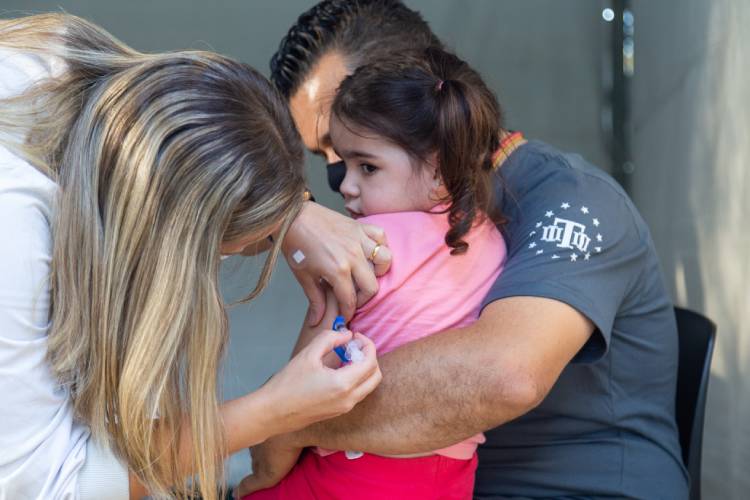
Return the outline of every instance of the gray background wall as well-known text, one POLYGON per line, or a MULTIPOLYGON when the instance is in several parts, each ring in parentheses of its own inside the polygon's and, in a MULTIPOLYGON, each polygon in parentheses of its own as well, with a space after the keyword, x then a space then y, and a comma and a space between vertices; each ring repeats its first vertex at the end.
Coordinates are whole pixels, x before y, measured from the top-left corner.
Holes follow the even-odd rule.
POLYGON ((673 296, 678 303, 706 313, 718 323, 718 335, 708 396, 703 460, 704 498, 747 498, 750 487, 750 315, 750 213, 750 173, 750 67, 750 34, 746 28, 750 22, 750 3, 745 0, 685 0, 677 7, 675 2, 636 2, 636 72, 634 82, 634 145, 636 169, 632 196, 650 225, 673 296))
MULTIPOLYGON (((745 165, 750 159, 750 73, 747 68, 750 38, 740 27, 750 25, 750 2, 743 0, 695 0, 650 2, 636 0, 636 70, 633 82, 635 170, 632 195, 652 228, 667 280, 677 302, 707 313, 719 323, 719 338, 710 389, 704 449, 704 494, 706 498, 745 498, 750 484, 746 471, 750 463, 750 363, 750 329, 747 318, 750 302, 747 283, 750 278, 750 205, 745 198, 750 182, 745 165)), ((600 16, 606 0, 471 0, 405 0, 409 6, 421 11, 439 36, 481 71, 502 102, 509 126, 563 148, 576 151, 608 171, 610 167, 602 121, 608 28, 600 16)), ((132 1, 99 0, 0 0, 0 14, 62 9, 97 22, 137 49, 151 51, 201 47, 231 55, 267 73, 267 61, 289 26, 313 1, 230 0, 210 2, 191 0, 132 1)), ((255 303, 231 309, 231 343, 224 373, 224 395, 232 397, 254 389, 285 363, 306 308, 305 298, 285 265, 280 265, 268 290, 255 303)), ((239 297, 255 283, 257 259, 231 259, 222 266, 222 286, 227 297, 239 297)), ((311 184, 321 202, 341 209, 340 200, 326 192, 322 164, 311 158, 308 165, 311 184)), ((245 452, 230 460, 230 476, 234 482, 249 470, 245 452)))

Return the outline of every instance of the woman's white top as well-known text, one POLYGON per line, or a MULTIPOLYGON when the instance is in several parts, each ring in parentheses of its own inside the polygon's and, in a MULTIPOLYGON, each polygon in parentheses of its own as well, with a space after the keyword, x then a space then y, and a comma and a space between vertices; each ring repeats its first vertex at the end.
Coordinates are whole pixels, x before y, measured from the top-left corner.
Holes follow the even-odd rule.
MULTIPOLYGON (((109 450, 92 442, 88 428, 74 419, 69 394, 60 387, 46 360, 50 299, 49 277, 52 245, 51 223, 57 184, 0 144, 0 500, 41 499, 128 499, 128 470, 109 450)), ((20 93, 36 80, 56 73, 61 69, 39 57, 0 50, 0 99, 20 93)))

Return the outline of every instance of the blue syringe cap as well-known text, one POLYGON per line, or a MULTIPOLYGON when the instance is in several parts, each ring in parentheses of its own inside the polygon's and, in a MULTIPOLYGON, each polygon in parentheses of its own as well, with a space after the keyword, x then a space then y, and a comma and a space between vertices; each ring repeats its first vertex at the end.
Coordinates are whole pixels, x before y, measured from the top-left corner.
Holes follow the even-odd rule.
POLYGON ((333 324, 332 329, 336 331, 347 328, 346 327, 346 322, 344 317, 342 316, 337 316, 334 321, 333 324))

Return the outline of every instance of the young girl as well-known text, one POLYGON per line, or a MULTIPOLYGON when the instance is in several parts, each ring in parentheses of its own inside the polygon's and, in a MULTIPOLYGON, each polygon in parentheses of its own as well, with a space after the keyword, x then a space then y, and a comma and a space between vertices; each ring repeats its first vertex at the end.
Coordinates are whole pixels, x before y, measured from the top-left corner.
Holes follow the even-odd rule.
MULTIPOLYGON (((493 173, 493 157, 499 146, 500 116, 498 104, 477 73, 455 56, 434 48, 415 57, 363 67, 343 81, 333 105, 330 128, 333 145, 346 165, 346 174, 340 189, 350 216, 384 227, 393 256, 391 271, 379 280, 379 294, 358 310, 349 327, 353 330, 367 333, 382 354, 419 338, 470 323, 477 319, 481 302, 501 271, 506 247, 495 225, 502 222, 500 215, 493 212, 490 178, 493 173)), ((469 499, 472 495, 476 465, 476 448, 485 438, 480 434, 440 450, 406 457, 386 457, 365 453, 316 449, 306 452, 291 473, 278 485, 246 497, 256 500, 321 498, 392 499, 469 499)))

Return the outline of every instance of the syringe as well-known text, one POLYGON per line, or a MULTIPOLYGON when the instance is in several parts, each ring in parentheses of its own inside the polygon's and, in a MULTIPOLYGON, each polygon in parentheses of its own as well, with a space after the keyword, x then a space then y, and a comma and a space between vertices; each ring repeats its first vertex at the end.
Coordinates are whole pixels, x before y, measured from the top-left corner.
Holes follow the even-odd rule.
MULTIPOLYGON (((344 346, 338 346, 333 349, 343 363, 358 362, 364 359, 364 355, 356 341, 352 339, 344 346)), ((337 316, 333 323, 332 330, 340 332, 346 329, 346 322, 344 316, 337 316)))

